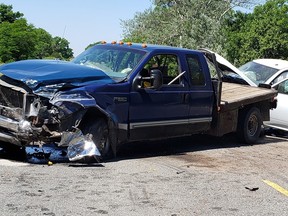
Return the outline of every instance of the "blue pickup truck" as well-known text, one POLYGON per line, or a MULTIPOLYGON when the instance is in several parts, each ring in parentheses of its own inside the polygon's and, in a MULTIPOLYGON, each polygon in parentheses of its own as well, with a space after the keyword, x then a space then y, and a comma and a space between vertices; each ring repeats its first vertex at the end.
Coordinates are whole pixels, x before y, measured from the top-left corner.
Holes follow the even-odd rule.
POLYGON ((260 135, 263 120, 269 120, 269 110, 275 106, 275 99, 277 92, 271 89, 251 87, 247 85, 223 82, 228 80, 224 73, 228 68, 218 63, 214 54, 206 50, 194 50, 165 46, 125 43, 113 43, 109 44, 103 42, 88 49, 70 62, 55 60, 26 60, 0 65, 0 142, 19 146, 38 145, 49 143, 68 149, 68 157, 72 160, 76 160, 91 156, 104 157, 115 155, 120 144, 135 141, 144 141, 174 137, 200 133, 218 136, 234 132, 246 143, 255 143, 260 135))

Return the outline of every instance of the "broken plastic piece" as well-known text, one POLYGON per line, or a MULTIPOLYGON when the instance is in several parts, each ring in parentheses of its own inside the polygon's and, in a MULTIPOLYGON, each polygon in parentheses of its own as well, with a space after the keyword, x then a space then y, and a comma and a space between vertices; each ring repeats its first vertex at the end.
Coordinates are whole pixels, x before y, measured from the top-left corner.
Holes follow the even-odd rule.
POLYGON ((68 150, 67 154, 70 161, 75 161, 80 160, 87 156, 101 156, 100 152, 99 151, 93 141, 89 141, 84 139, 74 139, 70 145, 69 145, 67 150, 68 150))
POLYGON ((48 161, 50 161, 54 163, 57 162, 67 162, 69 161, 67 155, 67 149, 65 148, 58 147, 54 144, 45 144, 41 146, 43 147, 35 146, 29 146, 25 147, 26 157, 26 158, 29 163, 38 164, 47 164, 48 161))
POLYGON ((60 144, 59 142, 58 146, 69 146, 69 143, 74 139, 79 138, 77 137, 82 137, 83 135, 82 131, 80 129, 76 128, 74 132, 63 132, 62 134, 60 144))
POLYGON ((23 132, 30 133, 28 132, 32 131, 31 123, 25 120, 21 120, 19 123, 19 130, 23 132))
POLYGON ((83 159, 84 157, 91 156, 101 156, 101 155, 96 145, 89 136, 84 136, 81 130, 77 129, 76 130, 75 132, 65 132, 62 134, 62 138, 59 147, 60 145, 64 146, 68 145, 67 152, 68 159, 71 161, 75 161, 83 159))

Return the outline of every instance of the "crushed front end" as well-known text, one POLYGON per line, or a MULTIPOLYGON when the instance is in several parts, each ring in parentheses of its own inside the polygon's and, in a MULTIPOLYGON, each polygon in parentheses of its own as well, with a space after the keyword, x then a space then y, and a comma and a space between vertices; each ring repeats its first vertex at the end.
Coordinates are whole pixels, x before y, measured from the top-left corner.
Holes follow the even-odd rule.
POLYGON ((55 131, 59 131, 59 121, 58 117, 59 111, 49 103, 49 99, 42 98, 32 93, 30 89, 22 83, 2 75, 0 79, 0 140, 6 142, 18 145, 25 145, 37 143, 38 144, 42 141, 46 141, 52 138, 56 138, 61 135, 55 131), (50 133, 50 135, 46 135, 50 133))
POLYGON ((2 75, 0 79, 0 129, 1 127, 0 135, 0 140, 6 142, 18 145, 41 144, 41 142, 47 142, 59 139, 60 135, 59 131, 60 127, 60 118, 61 114, 58 108, 50 103, 48 98, 43 97, 36 95, 24 84, 15 80, 10 79, 2 75))
POLYGON ((86 155, 90 156, 94 154, 99 156, 98 149, 94 150, 96 146, 81 133, 79 134, 79 130, 77 128, 82 118, 86 111, 85 106, 78 101, 81 100, 90 105, 95 105, 95 100, 85 92, 63 94, 55 93, 55 92, 48 94, 45 91, 45 97, 40 94, 36 94, 24 83, 20 81, 12 79, 4 75, 1 75, 0 80, 0 142, 8 143, 20 146, 41 146, 48 143, 55 143, 63 147, 68 147, 69 150, 68 155, 72 155, 70 160, 75 160, 80 159, 86 155), (86 150, 82 152, 79 150, 87 148, 87 143, 89 143, 92 150, 88 151, 86 150), (63 141, 69 139, 71 140, 66 142, 63 141))

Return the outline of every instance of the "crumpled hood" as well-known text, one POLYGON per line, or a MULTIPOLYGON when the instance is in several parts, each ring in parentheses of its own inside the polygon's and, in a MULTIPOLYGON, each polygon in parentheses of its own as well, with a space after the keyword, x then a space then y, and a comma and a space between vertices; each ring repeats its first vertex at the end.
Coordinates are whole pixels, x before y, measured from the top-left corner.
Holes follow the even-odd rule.
POLYGON ((200 49, 200 51, 205 52, 211 54, 215 54, 216 60, 218 64, 218 67, 223 71, 227 70, 235 73, 235 78, 239 77, 243 79, 248 85, 253 86, 257 86, 254 82, 241 71, 233 65, 227 60, 220 55, 208 49, 200 49))
POLYGON ((56 60, 24 60, 20 61, 6 64, 0 66, 0 73, 1 73, 13 79, 18 80, 24 82, 27 86, 33 90, 36 90, 42 86, 60 84, 59 88, 66 84, 74 86, 82 86, 96 82, 107 83, 113 83, 114 81, 107 75, 103 71, 76 64, 69 62, 62 61, 56 60))

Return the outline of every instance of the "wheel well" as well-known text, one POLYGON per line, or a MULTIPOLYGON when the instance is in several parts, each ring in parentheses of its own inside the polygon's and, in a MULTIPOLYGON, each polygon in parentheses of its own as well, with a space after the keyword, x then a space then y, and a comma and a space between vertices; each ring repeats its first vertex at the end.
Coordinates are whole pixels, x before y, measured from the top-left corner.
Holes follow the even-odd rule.
POLYGON ((111 141, 111 145, 114 156, 116 156, 117 146, 116 148, 117 144, 118 136, 116 131, 115 124, 109 117, 110 116, 105 115, 103 112, 96 108, 91 108, 87 110, 87 111, 84 115, 78 127, 78 128, 82 130, 85 126, 86 124, 90 122, 98 119, 101 118, 105 119, 106 123, 107 122, 109 130, 109 134, 111 141))
POLYGON ((244 109, 239 112, 239 115, 237 127, 237 133, 240 139, 244 142, 248 144, 256 143, 261 133, 261 125, 263 124, 263 120, 259 109, 257 106, 252 106, 245 109, 244 109))
POLYGON ((92 108, 88 110, 87 111, 82 118, 81 123, 80 121, 79 127, 80 129, 83 128, 84 124, 88 123, 87 122, 95 120, 99 118, 103 118, 108 121, 108 117, 102 112, 98 109, 96 108, 92 108))
POLYGON ((239 115, 239 117, 250 110, 250 109, 254 107, 259 109, 260 112, 262 117, 263 121, 266 121, 270 119, 270 106, 269 102, 265 101, 261 101, 261 102, 250 104, 246 106, 245 106, 241 109, 239 109, 238 117, 239 115))

